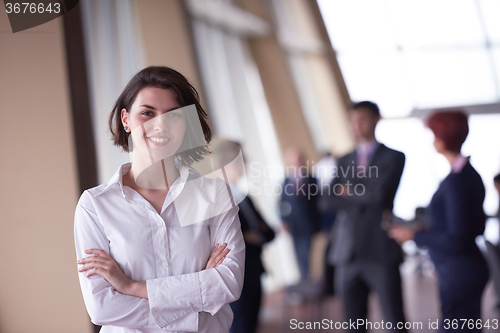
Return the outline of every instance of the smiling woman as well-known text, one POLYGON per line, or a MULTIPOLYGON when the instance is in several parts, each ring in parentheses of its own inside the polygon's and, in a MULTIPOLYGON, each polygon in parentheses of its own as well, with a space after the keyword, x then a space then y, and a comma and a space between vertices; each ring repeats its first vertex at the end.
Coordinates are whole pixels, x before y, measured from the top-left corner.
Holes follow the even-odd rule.
POLYGON ((197 147, 197 149, 184 153, 179 153, 179 157, 187 164, 200 160, 203 155, 209 153, 205 143, 211 142, 211 132, 207 120, 207 114, 199 102, 199 96, 196 90, 181 73, 167 67, 159 67, 151 66, 136 74, 127 85, 115 104, 109 120, 109 125, 115 145, 122 147, 124 151, 129 152, 129 135, 131 131, 124 128, 125 124, 122 118, 131 112, 134 104, 136 104, 136 111, 145 117, 140 121, 144 122, 155 116, 184 106, 195 105, 197 116, 191 113, 185 120, 189 128, 180 150, 185 151, 184 147, 197 147), (163 91, 158 99, 158 108, 147 103, 148 98, 155 98, 155 92, 163 91), (195 131, 196 124, 200 124, 203 132, 195 131), (140 100, 136 98, 141 91, 140 100))
POLYGON ((238 217, 238 210, 226 183, 219 178, 205 178, 189 164, 202 160, 208 152, 207 144, 211 138, 211 131, 206 121, 207 115, 200 104, 197 92, 181 73, 166 67, 148 67, 134 76, 119 97, 111 114, 109 123, 114 143, 128 152, 133 151, 133 161, 122 165, 110 181, 85 191, 80 198, 75 215, 75 241, 78 263, 82 265, 79 270, 79 279, 86 307, 93 323, 104 327, 99 332, 139 332, 148 333, 169 331, 228 332, 232 321, 232 313, 229 304, 239 298, 242 291, 245 247, 238 217))

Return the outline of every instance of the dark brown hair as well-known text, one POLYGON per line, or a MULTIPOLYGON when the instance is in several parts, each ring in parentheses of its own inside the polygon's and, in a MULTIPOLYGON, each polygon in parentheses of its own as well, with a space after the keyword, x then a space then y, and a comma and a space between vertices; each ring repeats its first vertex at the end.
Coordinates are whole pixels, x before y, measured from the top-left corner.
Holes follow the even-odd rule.
POLYGON ((118 98, 110 115, 109 122, 109 126, 114 144, 120 147, 126 152, 131 151, 128 142, 130 133, 125 131, 121 120, 121 111, 124 107, 129 113, 138 93, 143 89, 147 87, 153 87, 165 89, 171 89, 174 93, 179 104, 183 107, 194 104, 197 111, 198 119, 193 119, 192 118, 192 113, 186 111, 186 132, 184 136, 183 141, 176 156, 188 164, 201 160, 203 156, 209 153, 207 145, 211 141, 212 135, 210 128, 207 122, 208 115, 202 107, 199 100, 199 94, 183 75, 171 68, 163 66, 150 66, 140 71, 131 79, 118 98), (204 134, 196 133, 193 126, 198 121, 199 120, 204 134), (196 147, 189 150, 188 147, 196 147))
POLYGON ((380 110, 377 104, 373 102, 369 101, 363 101, 356 103, 351 107, 351 111, 353 111, 361 109, 365 109, 369 110, 372 114, 373 116, 378 117, 380 116, 380 110))
POLYGON ((440 139, 444 142, 445 148, 447 150, 455 152, 460 152, 462 145, 466 139, 469 131, 467 115, 460 109, 450 109, 448 110, 434 113, 428 118, 426 123, 427 127, 431 129, 436 137, 440 139))

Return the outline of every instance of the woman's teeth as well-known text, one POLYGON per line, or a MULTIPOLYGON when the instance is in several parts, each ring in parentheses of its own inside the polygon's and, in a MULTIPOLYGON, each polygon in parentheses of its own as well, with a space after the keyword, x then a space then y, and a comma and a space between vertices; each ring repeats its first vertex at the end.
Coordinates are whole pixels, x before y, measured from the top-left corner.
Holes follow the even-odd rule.
POLYGON ((148 137, 148 139, 155 142, 162 143, 169 141, 171 139, 165 138, 158 138, 148 137))

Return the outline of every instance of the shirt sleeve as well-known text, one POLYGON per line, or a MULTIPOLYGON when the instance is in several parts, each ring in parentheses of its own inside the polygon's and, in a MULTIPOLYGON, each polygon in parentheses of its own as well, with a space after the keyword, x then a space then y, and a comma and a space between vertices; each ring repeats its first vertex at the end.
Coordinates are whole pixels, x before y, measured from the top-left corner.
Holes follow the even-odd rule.
MULTIPOLYGON (((222 264, 215 268, 193 273, 147 280, 148 299, 153 317, 158 326, 162 327, 176 320, 175 313, 184 314, 190 313, 207 312, 214 316, 223 306, 239 299, 243 285, 245 250, 245 246, 238 215, 239 207, 229 200, 217 200, 214 217, 210 218, 210 232, 212 249, 216 243, 227 243, 227 248, 231 249, 222 264)), ((223 191, 229 191, 223 181, 217 185, 217 196, 223 196, 223 191)))
MULTIPOLYGON (((158 328, 152 316, 148 299, 122 294, 115 290, 113 286, 99 274, 94 274, 89 277, 85 276, 85 272, 79 272, 78 275, 85 305, 92 323, 103 326, 108 325, 132 328, 158 328)), ((88 256, 84 251, 91 248, 101 248, 109 254, 109 242, 106 236, 104 228, 95 212, 88 206, 81 204, 90 194, 84 193, 77 206, 75 216, 74 232, 77 260, 88 256)), ((171 313, 170 315, 178 320, 164 327, 176 331, 196 331, 198 324, 198 314, 171 313)))
POLYGON ((470 199, 468 191, 464 188, 462 182, 457 179, 453 179, 447 183, 444 194, 443 207, 446 218, 446 229, 441 231, 416 232, 414 240, 418 246, 425 246, 429 247, 452 254, 459 254, 468 248, 471 244, 475 244, 475 238, 477 234, 474 230, 474 225, 477 221, 474 217, 470 199))

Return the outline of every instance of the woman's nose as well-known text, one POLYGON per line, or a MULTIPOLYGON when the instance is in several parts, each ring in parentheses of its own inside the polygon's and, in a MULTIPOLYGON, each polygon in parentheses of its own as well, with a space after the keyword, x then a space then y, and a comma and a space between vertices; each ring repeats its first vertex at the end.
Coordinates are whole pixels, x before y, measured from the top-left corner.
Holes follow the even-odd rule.
POLYGON ((161 115, 157 116, 151 120, 153 123, 153 124, 152 128, 156 131, 162 132, 164 131, 168 131, 169 124, 168 121, 166 114, 161 115))

